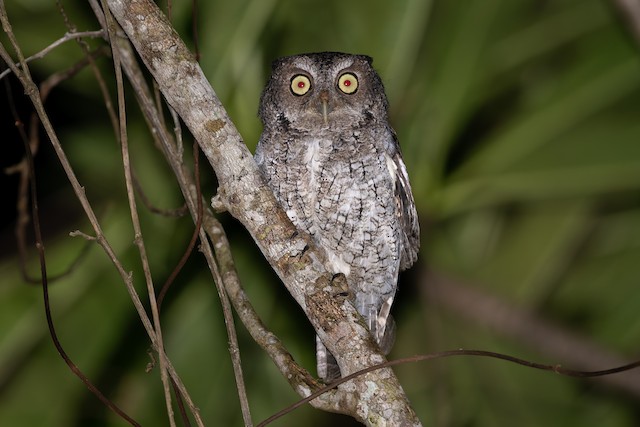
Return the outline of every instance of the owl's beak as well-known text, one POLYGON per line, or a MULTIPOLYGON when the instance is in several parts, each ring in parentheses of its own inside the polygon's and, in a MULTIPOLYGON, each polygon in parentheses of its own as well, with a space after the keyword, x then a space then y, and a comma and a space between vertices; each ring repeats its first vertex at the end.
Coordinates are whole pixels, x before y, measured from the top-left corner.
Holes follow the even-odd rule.
POLYGON ((328 125, 328 102, 323 100, 322 103, 322 112, 325 126, 326 125, 328 125))
POLYGON ((319 97, 321 102, 321 111, 323 116, 324 124, 328 126, 328 113, 330 112, 329 103, 329 96, 328 91, 324 90, 320 93, 319 97))

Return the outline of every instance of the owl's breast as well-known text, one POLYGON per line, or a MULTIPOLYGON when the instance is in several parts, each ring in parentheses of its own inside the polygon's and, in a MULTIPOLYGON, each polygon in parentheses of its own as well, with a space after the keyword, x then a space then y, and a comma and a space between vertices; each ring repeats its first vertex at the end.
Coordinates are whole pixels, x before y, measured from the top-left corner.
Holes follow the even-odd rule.
POLYGON ((401 229, 395 192, 397 170, 383 145, 385 136, 370 130, 359 134, 355 132, 336 136, 319 134, 282 138, 262 138, 256 157, 262 171, 278 200, 296 227, 310 234, 327 255, 328 267, 332 272, 345 274, 354 293, 358 311, 369 319, 374 319, 382 303, 394 294, 400 265, 401 229))
POLYGON ((352 136, 339 138, 308 137, 293 149, 289 149, 284 174, 285 183, 280 181, 279 186, 285 185, 290 189, 281 195, 280 199, 295 225, 310 233, 327 252, 336 272, 364 277, 368 266, 375 265, 390 267, 398 257, 398 226, 395 211, 394 193, 395 183, 388 166, 387 155, 374 142, 365 142, 352 136))

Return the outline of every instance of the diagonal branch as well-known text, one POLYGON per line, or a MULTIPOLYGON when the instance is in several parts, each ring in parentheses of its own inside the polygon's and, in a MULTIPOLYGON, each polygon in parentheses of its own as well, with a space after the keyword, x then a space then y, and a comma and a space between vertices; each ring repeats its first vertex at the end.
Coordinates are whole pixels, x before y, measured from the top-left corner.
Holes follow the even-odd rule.
MULTIPOLYGON (((325 269, 325 254, 318 249, 308 235, 298 232, 278 205, 272 193, 263 182, 251 155, 194 58, 155 4, 148 0, 108 0, 109 7, 154 77, 166 99, 182 118, 198 142, 218 177, 221 198, 229 212, 246 227, 291 294, 305 312, 323 342, 336 357, 342 372, 347 375, 386 360, 377 348, 361 318, 347 297, 345 276, 334 276, 325 269)), ((348 414, 367 424, 416 425, 420 424, 392 370, 385 368, 359 377, 341 386, 332 403, 327 409, 348 414)), ((306 397, 312 391, 298 388, 297 392, 306 397)))

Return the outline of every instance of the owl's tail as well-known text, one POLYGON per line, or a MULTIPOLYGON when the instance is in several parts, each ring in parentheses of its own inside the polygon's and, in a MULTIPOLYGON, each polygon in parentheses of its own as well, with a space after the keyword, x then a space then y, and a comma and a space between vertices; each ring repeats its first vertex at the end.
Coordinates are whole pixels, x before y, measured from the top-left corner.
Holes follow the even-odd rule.
POLYGON ((339 367, 335 358, 322 343, 317 335, 316 337, 316 347, 317 369, 317 373, 319 377, 328 383, 340 378, 341 376, 339 367))

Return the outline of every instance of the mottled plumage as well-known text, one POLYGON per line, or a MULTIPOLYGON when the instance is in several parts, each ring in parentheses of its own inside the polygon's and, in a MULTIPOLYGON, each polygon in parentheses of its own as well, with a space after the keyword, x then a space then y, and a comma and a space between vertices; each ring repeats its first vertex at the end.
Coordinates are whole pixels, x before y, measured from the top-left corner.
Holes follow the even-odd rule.
MULTIPOLYGON (((408 177, 395 134, 388 122, 387 101, 381 80, 371 65, 372 59, 366 56, 326 52, 285 57, 274 61, 272 75, 262 95, 259 112, 264 128, 256 151, 255 158, 266 180, 289 217, 298 228, 309 233, 326 253, 330 271, 344 274, 355 297, 355 306, 366 321, 373 336, 384 352, 388 353, 393 343, 394 325, 389 313, 395 295, 399 271, 408 268, 415 262, 419 246, 419 225, 408 177)), ((323 379, 330 380, 340 376, 335 360, 318 340, 318 373, 323 379)))

